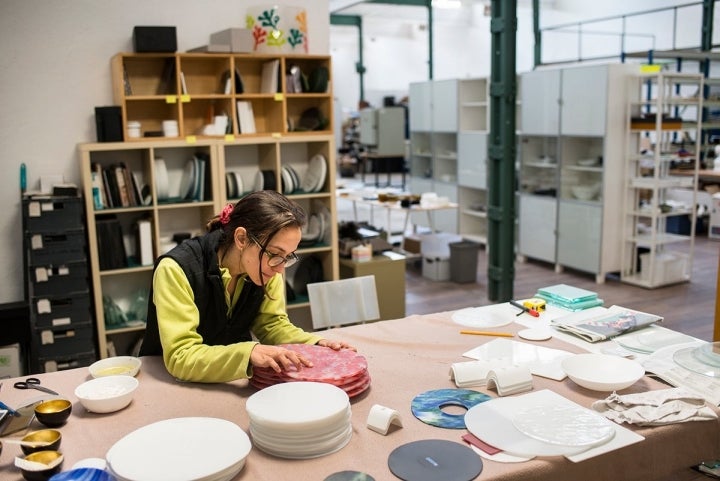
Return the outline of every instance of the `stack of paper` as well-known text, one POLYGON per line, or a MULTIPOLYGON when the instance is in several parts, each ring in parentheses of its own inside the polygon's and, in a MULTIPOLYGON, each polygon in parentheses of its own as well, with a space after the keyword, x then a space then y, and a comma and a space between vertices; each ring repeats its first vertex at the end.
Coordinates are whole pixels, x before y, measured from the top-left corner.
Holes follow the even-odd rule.
POLYGON ((603 305, 603 300, 598 298, 598 293, 564 284, 558 284, 539 289, 535 296, 544 300, 549 304, 554 305, 572 311, 577 311, 594 307, 603 305))

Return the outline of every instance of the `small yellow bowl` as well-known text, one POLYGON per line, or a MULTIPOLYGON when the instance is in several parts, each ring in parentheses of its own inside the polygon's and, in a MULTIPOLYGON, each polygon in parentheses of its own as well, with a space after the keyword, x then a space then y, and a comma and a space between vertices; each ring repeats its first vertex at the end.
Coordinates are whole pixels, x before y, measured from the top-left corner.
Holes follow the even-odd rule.
POLYGON ((20 467, 23 478, 29 481, 47 481, 55 474, 60 472, 64 458, 61 452, 48 450, 32 453, 26 456, 21 461, 16 460, 16 466, 20 467), (45 470, 39 465, 46 465, 45 470), (23 461, 30 462, 25 464, 23 461))
POLYGON ((89 366, 89 372, 93 378, 115 375, 124 375, 133 376, 137 375, 142 363, 139 358, 131 356, 116 356, 103 359, 96 362, 89 366))
POLYGON ((61 445, 62 436, 60 431, 53 429, 43 429, 41 430, 33 431, 24 436, 21 441, 29 443, 39 443, 35 446, 21 445, 21 449, 25 455, 40 451, 57 451, 61 445))
POLYGON ((50 400, 44 401, 37 405, 34 410, 36 418, 39 422, 48 427, 58 427, 64 425, 72 411, 72 403, 66 399, 52 399, 50 400))

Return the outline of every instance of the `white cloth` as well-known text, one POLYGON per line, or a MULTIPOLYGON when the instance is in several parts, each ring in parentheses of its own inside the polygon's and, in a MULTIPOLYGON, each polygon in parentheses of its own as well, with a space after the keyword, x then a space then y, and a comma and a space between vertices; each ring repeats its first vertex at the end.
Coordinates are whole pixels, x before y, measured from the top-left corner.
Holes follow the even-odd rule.
POLYGON ((681 388, 672 388, 668 389, 623 395, 613 392, 608 398, 596 401, 592 404, 592 408, 611 420, 620 423, 624 422, 641 426, 652 426, 684 422, 717 419, 717 414, 705 404, 705 400, 681 388))

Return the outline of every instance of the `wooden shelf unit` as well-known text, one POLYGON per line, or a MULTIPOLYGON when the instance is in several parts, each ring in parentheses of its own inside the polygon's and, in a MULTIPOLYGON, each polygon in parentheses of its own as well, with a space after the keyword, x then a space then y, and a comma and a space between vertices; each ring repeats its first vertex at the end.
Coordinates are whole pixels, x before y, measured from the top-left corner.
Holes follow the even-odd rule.
MULTIPOLYGON (((273 170, 278 191, 282 191, 282 168, 289 164, 303 179, 313 156, 321 155, 326 159, 327 169, 324 185, 317 191, 308 193, 299 190, 286 194, 301 205, 309 215, 321 211, 329 218, 329 233, 322 242, 297 250, 300 256, 316 255, 321 259, 325 281, 339 279, 335 184, 336 172, 331 83, 324 92, 289 93, 284 73, 294 64, 307 75, 316 67, 330 70, 330 56, 209 54, 134 54, 120 53, 113 58, 113 81, 116 100, 123 110, 123 128, 130 121, 141 121, 143 133, 162 130, 162 121, 169 119, 178 121, 179 134, 177 138, 141 136, 124 142, 86 143, 78 145, 89 243, 88 249, 99 357, 107 357, 110 343, 118 354, 129 353, 143 335, 144 325, 107 326, 102 300, 112 300, 123 311, 130 310, 136 297, 151 287, 153 264, 140 265, 132 259, 126 266, 100 269, 100 255, 105 247, 98 237, 98 221, 115 217, 122 228, 125 248, 129 257, 137 258, 135 226, 138 220, 147 219, 151 225, 152 261, 174 246, 173 237, 177 233, 202 234, 207 221, 219 212, 226 203, 238 201, 241 196, 229 198, 225 173, 232 171, 240 173, 244 186, 243 195, 253 190, 254 179, 260 170, 273 170), (117 207, 95 206, 93 167, 104 169, 122 164, 137 176, 139 184, 147 186, 147 205, 117 207), (182 199, 181 185, 189 163, 198 154, 206 160, 204 196, 200 199, 182 199), (198 135, 196 131, 217 107, 227 108, 232 124, 232 133, 220 135, 198 135), (243 135, 238 131, 236 103, 239 99, 252 102, 257 133, 243 135), (317 108, 328 121, 323 130, 311 131, 290 130, 289 125, 298 125, 304 111, 317 108), (276 60, 279 66, 278 93, 261 93, 263 64, 276 60), (228 95, 224 91, 223 74, 227 71, 240 73, 244 92, 238 92, 233 81, 228 95), (184 73, 187 95, 182 93, 180 71, 184 73), (161 87, 163 77, 169 78, 170 88, 161 87), (132 90, 126 94, 125 79, 129 80, 132 90)), ((307 298, 287 305, 291 320, 304 329, 312 329, 307 298)))

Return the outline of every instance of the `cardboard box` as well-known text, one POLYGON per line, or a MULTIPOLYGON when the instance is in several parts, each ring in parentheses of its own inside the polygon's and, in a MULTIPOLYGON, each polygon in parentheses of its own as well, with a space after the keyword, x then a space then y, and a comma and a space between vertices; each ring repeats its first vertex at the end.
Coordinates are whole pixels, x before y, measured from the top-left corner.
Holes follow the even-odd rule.
POLYGON ((18 343, 7 346, 0 347, 0 379, 18 377, 22 375, 22 371, 20 351, 20 345, 18 343))
POLYGON ((248 29, 234 28, 221 31, 210 34, 210 45, 225 45, 229 46, 231 52, 236 52, 249 53, 253 51, 253 40, 252 31, 248 29))
POLYGON ((405 236, 403 239, 403 247, 402 245, 403 250, 409 253, 417 254, 421 254, 421 241, 419 236, 405 236))

